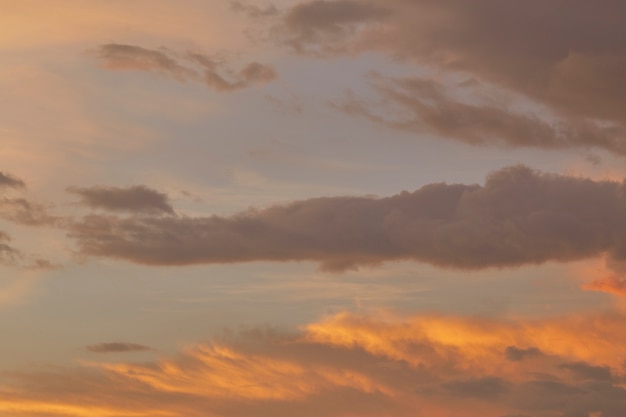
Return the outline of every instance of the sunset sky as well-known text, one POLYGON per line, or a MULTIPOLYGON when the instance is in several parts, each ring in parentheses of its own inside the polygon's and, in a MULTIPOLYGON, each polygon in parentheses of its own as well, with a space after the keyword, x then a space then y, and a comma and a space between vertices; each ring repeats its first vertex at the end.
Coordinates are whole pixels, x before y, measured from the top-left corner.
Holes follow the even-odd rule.
POLYGON ((0 417, 626 417, 626 133, 626 1, 617 0, 0 0, 0 417))

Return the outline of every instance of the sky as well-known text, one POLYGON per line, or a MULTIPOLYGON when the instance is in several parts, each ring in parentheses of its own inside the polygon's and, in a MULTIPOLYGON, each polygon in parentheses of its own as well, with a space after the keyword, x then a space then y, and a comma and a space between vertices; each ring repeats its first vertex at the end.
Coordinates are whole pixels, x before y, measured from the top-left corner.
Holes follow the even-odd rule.
POLYGON ((616 417, 626 416, 626 2, 619 0, 439 0, 0 0, 0 369, 0 413, 1 417, 616 417))

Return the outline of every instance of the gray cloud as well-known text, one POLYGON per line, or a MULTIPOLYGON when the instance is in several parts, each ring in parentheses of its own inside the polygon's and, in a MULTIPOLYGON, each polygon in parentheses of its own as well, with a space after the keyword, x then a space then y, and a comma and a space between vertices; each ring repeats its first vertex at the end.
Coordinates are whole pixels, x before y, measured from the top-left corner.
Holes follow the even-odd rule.
POLYGON ((448 382, 444 384, 445 389, 449 391, 452 396, 470 397, 494 400, 502 396, 508 392, 510 388, 508 382, 502 379, 495 377, 484 377, 482 378, 473 378, 466 380, 454 381, 448 382))
POLYGON ((181 55, 176 54, 165 48, 154 50, 132 45, 118 44, 106 44, 98 47, 95 53, 106 68, 113 70, 130 70, 154 72, 171 77, 182 82, 188 81, 204 83, 208 87, 216 91, 229 92, 267 83, 274 80, 277 76, 275 70, 269 65, 253 62, 246 65, 238 72, 230 71, 224 61, 213 59, 203 54, 192 52, 181 55))
POLYGON ((573 363, 566 363, 560 366, 561 368, 569 371, 579 379, 587 380, 606 381, 612 381, 612 375, 610 367, 600 366, 592 366, 588 364, 581 362, 577 362, 573 363))
POLYGON ((25 184, 22 180, 4 172, 0 172, 0 188, 10 188, 21 189, 25 188, 25 184))
POLYGON ((382 103, 377 103, 358 98, 352 94, 333 105, 349 114, 364 117, 372 121, 395 129, 419 133, 433 133, 472 145, 485 145, 511 147, 532 147, 550 149, 598 147, 622 155, 626 155, 626 128, 619 125, 604 126, 589 120, 567 120, 560 118, 553 122, 549 122, 537 114, 517 112, 497 103, 470 103, 461 101, 449 95, 443 84, 433 80, 416 78, 396 79, 386 79, 374 73, 370 78, 383 99, 382 103))
POLYGON ((534 357, 541 356, 542 352, 538 349, 533 347, 525 349, 522 349, 515 346, 510 346, 506 348, 505 353, 506 358, 511 361, 518 362, 530 357, 534 357))
POLYGON ((161 217, 143 216, 128 218, 92 215, 70 225, 69 233, 83 254, 116 258, 152 265, 174 265, 260 261, 318 261, 326 269, 337 270, 387 261, 411 259, 444 267, 471 269, 539 264, 548 261, 570 261, 606 253, 614 260, 626 260, 625 219, 626 191, 624 184, 540 173, 523 166, 515 166, 491 173, 484 185, 431 184, 412 192, 404 192, 387 198, 353 197, 334 197, 303 200, 259 210, 251 210, 227 217, 161 217))
POLYGON ((0 198, 0 217, 11 222, 24 225, 31 226, 53 225, 61 220, 57 217, 50 215, 44 205, 30 201, 24 198, 0 198))
POLYGON ((11 266, 15 265, 18 260, 23 256, 21 252, 10 245, 11 237, 6 232, 0 231, 0 265, 11 266))
POLYGON ((265 7, 259 7, 259 6, 240 1, 231 1, 230 3, 231 9, 238 12, 242 12, 253 18, 268 17, 279 15, 279 11, 277 7, 273 5, 269 5, 265 7))
POLYGON ((535 99, 557 111, 567 122, 605 120, 620 124, 622 131, 617 141, 624 142, 623 128, 626 121, 626 79, 623 75, 626 71, 626 3, 618 0, 601 0, 597 2, 550 0, 531 0, 522 2, 445 0, 436 2, 425 0, 349 0, 325 1, 315 0, 296 4, 283 12, 279 41, 288 44, 297 52, 319 55, 352 54, 367 51, 381 51, 395 57, 404 57, 423 66, 471 75, 479 80, 497 85, 535 99))
POLYGON ((92 345, 86 346, 85 349, 91 352, 96 353, 121 353, 138 352, 149 351, 154 350, 147 346, 132 343, 116 342, 111 342, 109 343, 103 343, 92 345))
POLYGON ((317 52, 316 44, 321 44, 320 52, 348 52, 347 48, 342 41, 346 38, 356 34, 356 25, 371 22, 375 22, 387 16, 390 12, 385 8, 371 2, 360 2, 348 0, 329 1, 323 0, 314 0, 314 1, 297 4, 287 11, 284 16, 285 30, 283 34, 288 45, 300 52, 317 52))
POLYGON ((139 46, 120 44, 106 44, 98 48, 97 55, 102 61, 107 68, 115 70, 129 70, 156 71, 172 77, 180 81, 195 80, 198 76, 197 72, 180 64, 173 58, 168 55, 168 51, 164 49, 160 50, 151 50, 139 46))
POLYGON ((173 215, 174 211, 170 203, 167 195, 142 185, 123 188, 98 186, 86 188, 68 187, 68 191, 81 197, 81 203, 92 208, 99 208, 111 211, 126 211, 139 213, 158 214, 168 214, 173 215))

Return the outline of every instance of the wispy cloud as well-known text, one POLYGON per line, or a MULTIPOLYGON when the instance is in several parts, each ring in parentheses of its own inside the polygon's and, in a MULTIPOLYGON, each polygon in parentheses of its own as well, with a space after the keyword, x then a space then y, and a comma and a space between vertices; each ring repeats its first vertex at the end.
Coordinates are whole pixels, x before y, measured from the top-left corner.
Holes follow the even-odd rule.
POLYGON ((270 82, 277 78, 277 74, 273 67, 259 62, 250 62, 238 71, 234 72, 230 70, 225 62, 197 52, 189 52, 182 54, 176 54, 166 48, 156 49, 148 49, 140 46, 121 44, 105 44, 97 48, 95 55, 102 63, 105 68, 112 70, 127 70, 154 72, 170 77, 182 82, 190 81, 204 83, 208 88, 221 92, 230 92, 270 82))
POLYGON ((371 74, 369 79, 382 98, 379 102, 361 98, 351 93, 345 98, 334 102, 333 106, 351 115, 361 116, 372 121, 398 130, 418 133, 433 133, 438 136, 452 139, 472 145, 486 145, 504 147, 522 147, 548 149, 580 148, 585 149, 596 147, 621 155, 626 155, 626 146, 623 140, 626 136, 626 127, 622 125, 604 125, 588 120, 565 119, 557 116, 551 120, 539 114, 542 110, 522 112, 507 108, 506 104, 490 100, 481 102, 476 100, 471 101, 458 99, 449 94, 452 89, 457 95, 464 87, 457 85, 452 88, 437 80, 425 78, 403 78, 388 79, 378 74, 371 74))

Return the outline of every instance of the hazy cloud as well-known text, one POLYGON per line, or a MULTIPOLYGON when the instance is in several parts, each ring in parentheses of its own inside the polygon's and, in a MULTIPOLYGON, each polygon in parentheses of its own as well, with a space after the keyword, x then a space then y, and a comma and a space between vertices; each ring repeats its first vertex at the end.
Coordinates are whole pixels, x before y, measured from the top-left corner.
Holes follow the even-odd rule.
POLYGON ((577 377, 581 379, 585 379, 603 381, 610 381, 612 378, 611 369, 606 366, 593 366, 585 363, 579 362, 573 363, 567 363, 560 366, 563 369, 565 369, 571 372, 577 377))
POLYGON ((138 185, 125 188, 98 186, 86 188, 70 187, 66 190, 81 197, 81 203, 92 208, 99 208, 111 211, 126 211, 138 213, 159 214, 168 214, 173 215, 174 211, 170 203, 167 195, 142 185, 138 185))
POLYGON ((286 43, 298 52, 318 55, 351 54, 368 51, 382 51, 394 57, 404 57, 422 66, 471 75, 477 79, 523 94, 552 108, 569 122, 607 120, 620 124, 620 142, 625 141, 623 132, 626 121, 626 80, 623 76, 626 71, 626 3, 614 0, 601 0, 597 2, 565 2, 561 0, 532 0, 521 2, 504 2, 496 0, 480 0, 469 3, 463 0, 449 0, 434 2, 427 0, 406 1, 402 0, 313 0, 299 3, 285 10, 282 19, 280 42, 286 43))
POLYGON ((25 188, 25 184, 22 180, 11 175, 6 173, 0 172, 0 189, 5 188, 10 188, 21 189, 25 188))
POLYGON ((208 87, 217 91, 229 92, 253 86, 268 83, 277 77, 275 70, 269 65, 253 62, 247 64, 237 72, 231 71, 223 60, 216 60, 206 55, 194 52, 188 52, 184 54, 176 54, 165 48, 154 50, 132 45, 118 44, 108 44, 99 46, 95 53, 106 68, 113 70, 130 70, 156 72, 173 78, 179 81, 188 81, 204 83, 208 87))
POLYGON ((335 52, 342 51, 344 45, 342 41, 347 37, 356 34, 356 25, 376 21, 388 15, 388 10, 371 2, 362 2, 347 0, 330 1, 322 0, 313 1, 297 4, 287 11, 284 16, 286 42, 297 51, 310 53, 318 50, 314 44, 321 44, 321 52, 335 52))
POLYGON ((116 342, 111 342, 109 343, 103 343, 92 345, 86 346, 85 349, 91 352, 96 353, 123 353, 138 352, 149 351, 154 350, 147 346, 132 343, 116 342))
POLYGON ((24 198, 0 198, 0 217, 12 222, 19 224, 31 226, 52 225, 59 221, 60 219, 49 214, 47 208, 43 205, 24 198))
POLYGON ((114 70, 127 70, 156 71, 172 77, 180 81, 185 81, 198 78, 198 73, 194 70, 181 65, 173 58, 168 55, 168 51, 164 49, 160 50, 151 50, 139 46, 119 44, 107 44, 99 47, 97 55, 101 60, 106 68, 114 70))
POLYGON ((359 197, 334 197, 303 200, 259 210, 251 210, 227 217, 158 217, 144 216, 128 218, 92 215, 72 224, 69 231, 84 254, 117 258, 151 265, 180 265, 202 263, 226 263, 256 261, 318 261, 325 269, 337 270, 387 261, 411 259, 445 267, 472 269, 537 264, 548 261, 570 261, 608 253, 612 259, 626 259, 625 218, 624 210, 626 191, 622 183, 539 173, 521 165, 490 173, 485 185, 433 184, 385 198, 359 197))
POLYGON ((256 5, 250 4, 248 2, 238 1, 231 1, 230 5, 232 9, 238 12, 242 12, 253 18, 265 17, 269 17, 278 15, 279 11, 277 7, 271 4, 264 7, 260 7, 256 5))

